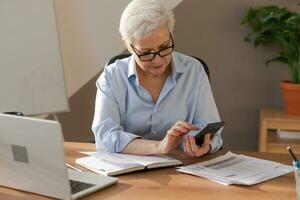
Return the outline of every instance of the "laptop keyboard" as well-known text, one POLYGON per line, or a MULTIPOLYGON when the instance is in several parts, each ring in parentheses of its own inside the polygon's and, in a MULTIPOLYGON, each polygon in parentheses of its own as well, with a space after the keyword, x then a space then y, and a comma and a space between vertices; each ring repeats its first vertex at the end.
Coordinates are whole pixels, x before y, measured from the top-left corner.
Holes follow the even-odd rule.
POLYGON ((96 185, 92 184, 77 181, 73 180, 69 180, 70 182, 71 189, 71 193, 74 194, 86 189, 92 187, 96 185))

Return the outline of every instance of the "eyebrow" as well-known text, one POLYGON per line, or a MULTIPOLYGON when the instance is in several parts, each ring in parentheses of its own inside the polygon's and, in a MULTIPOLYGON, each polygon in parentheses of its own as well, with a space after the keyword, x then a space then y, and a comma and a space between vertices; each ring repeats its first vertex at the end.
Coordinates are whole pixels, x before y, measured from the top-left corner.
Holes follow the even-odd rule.
MULTIPOLYGON (((169 43, 171 38, 169 38, 169 39, 161 44, 158 48, 164 47, 169 43)), ((150 51, 154 49, 144 48, 143 48, 139 51, 146 51, 144 50, 150 51)))

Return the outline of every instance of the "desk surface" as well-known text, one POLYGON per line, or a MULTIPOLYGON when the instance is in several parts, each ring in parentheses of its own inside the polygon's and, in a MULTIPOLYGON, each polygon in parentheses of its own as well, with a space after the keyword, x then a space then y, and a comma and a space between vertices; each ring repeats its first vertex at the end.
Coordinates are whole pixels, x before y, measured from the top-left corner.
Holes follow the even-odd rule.
MULTIPOLYGON (((269 181, 252 186, 226 186, 204 179, 194 176, 177 172, 174 167, 159 169, 142 172, 137 172, 125 175, 119 176, 119 183, 86 197, 85 200, 99 199, 112 200, 120 200, 131 199, 129 200, 154 199, 186 200, 205 199, 213 200, 228 199, 232 200, 251 199, 255 200, 264 199, 277 199, 279 200, 296 199, 294 175, 291 173, 287 175, 273 179, 269 181)), ((66 142, 65 146, 67 158, 67 162, 73 164, 76 158, 84 156, 78 151, 95 151, 95 144, 75 143, 70 143, 66 142)), ((0 187, 0 199, 11 200, 43 200, 48 198, 7 188, 0 187)), ((255 152, 239 152, 247 155, 276 161, 290 165, 291 160, 288 154, 261 153, 255 152)), ((207 155, 201 158, 186 158, 182 153, 174 152, 171 156, 176 158, 182 160, 184 164, 189 164, 206 160, 225 153, 225 151, 221 151, 213 155, 207 155)))

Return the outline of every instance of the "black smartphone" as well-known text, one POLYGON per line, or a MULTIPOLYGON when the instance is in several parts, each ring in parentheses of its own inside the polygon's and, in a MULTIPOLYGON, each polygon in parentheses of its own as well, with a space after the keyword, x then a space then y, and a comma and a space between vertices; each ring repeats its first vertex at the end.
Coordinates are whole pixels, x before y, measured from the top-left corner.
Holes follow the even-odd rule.
POLYGON ((208 133, 214 134, 225 125, 225 122, 223 121, 219 122, 216 122, 207 124, 197 135, 195 135, 196 144, 201 146, 203 144, 204 140, 204 136, 207 132, 208 133))

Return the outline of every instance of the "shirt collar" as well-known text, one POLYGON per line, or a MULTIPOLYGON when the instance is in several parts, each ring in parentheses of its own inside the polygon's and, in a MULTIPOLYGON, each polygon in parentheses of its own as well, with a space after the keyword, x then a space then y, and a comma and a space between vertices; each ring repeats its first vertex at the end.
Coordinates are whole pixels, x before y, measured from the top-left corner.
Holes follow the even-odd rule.
POLYGON ((172 56, 171 65, 172 69, 171 76, 173 81, 176 82, 177 78, 179 75, 180 74, 184 73, 187 69, 187 67, 178 59, 178 55, 177 57, 175 51, 173 54, 172 52, 172 56))
POLYGON ((132 84, 139 85, 139 82, 136 69, 136 64, 133 54, 130 58, 128 66, 128 70, 127 75, 128 79, 132 84), (132 82, 133 81, 135 82, 132 82))
POLYGON ((134 75, 136 76, 137 72, 136 71, 136 66, 135 62, 134 57, 135 56, 131 55, 128 66, 128 70, 127 77, 129 78, 134 75))
POLYGON ((187 71, 187 67, 184 64, 179 58, 180 57, 176 56, 176 52, 172 53, 172 71, 178 73, 183 73, 187 71))

